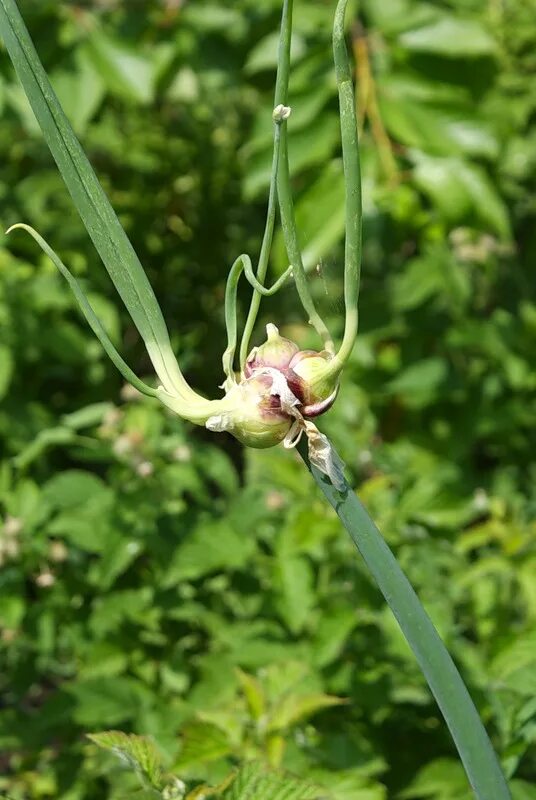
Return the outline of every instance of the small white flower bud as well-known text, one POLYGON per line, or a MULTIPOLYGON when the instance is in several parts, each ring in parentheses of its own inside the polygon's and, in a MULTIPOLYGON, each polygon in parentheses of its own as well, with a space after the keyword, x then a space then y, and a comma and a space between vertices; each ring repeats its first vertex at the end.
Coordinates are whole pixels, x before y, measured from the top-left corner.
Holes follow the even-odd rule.
POLYGON ((286 120, 290 117, 291 111, 291 107, 280 104, 274 108, 272 115, 274 122, 279 123, 286 120))
POLYGON ((154 470, 154 466, 151 462, 147 461, 141 461, 136 467, 136 472, 141 478, 145 478, 149 477, 153 474, 154 470))
POLYGON ((183 463, 189 462, 192 456, 191 449, 185 444, 180 444, 173 452, 173 458, 177 461, 183 463))
POLYGON ((49 570, 45 570, 38 575, 35 579, 36 585, 41 588, 48 588, 55 584, 55 576, 49 570))
POLYGON ((5 537, 14 537, 18 535, 22 529, 23 525, 22 519, 12 516, 8 515, 5 519, 3 530, 5 537))

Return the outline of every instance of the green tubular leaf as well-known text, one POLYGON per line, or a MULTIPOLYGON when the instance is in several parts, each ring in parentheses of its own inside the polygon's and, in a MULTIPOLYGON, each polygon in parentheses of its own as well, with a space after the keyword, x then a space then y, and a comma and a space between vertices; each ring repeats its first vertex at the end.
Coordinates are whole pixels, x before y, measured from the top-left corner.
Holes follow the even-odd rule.
MULTIPOLYGON (((287 120, 280 122, 280 153, 277 177, 277 189, 282 230, 288 258, 292 266, 296 286, 301 303, 308 316, 309 320, 322 340, 326 350, 333 352, 333 340, 316 308, 308 286, 300 248, 296 225, 290 181, 290 172, 288 150, 287 120)), ((276 104, 287 105, 290 65, 290 50, 292 30, 292 0, 284 0, 282 16, 276 87, 276 104)))
POLYGON ((333 33, 333 46, 335 69, 339 98, 341 137, 345 183, 345 204, 346 208, 345 241, 344 295, 345 305, 345 327, 343 341, 336 358, 344 364, 350 354, 356 338, 358 322, 358 298, 359 294, 362 242, 362 206, 358 127, 355 103, 355 95, 349 59, 345 41, 344 24, 347 0, 339 0, 335 14, 333 33))
POLYGON ((147 396, 158 397, 157 391, 140 380, 126 363, 117 351, 93 310, 78 282, 55 252, 41 236, 31 227, 20 222, 10 227, 7 234, 16 229, 21 229, 31 235, 44 252, 53 262, 59 271, 68 283, 77 301, 84 316, 109 357, 124 378, 139 391, 147 396))
POLYGON ((75 135, 59 103, 33 45, 15 0, 0 0, 0 31, 11 59, 48 145, 85 226, 114 284, 142 337, 160 380, 167 390, 189 397, 193 393, 181 373, 171 348, 169 336, 159 305, 139 260, 75 135))
POLYGON ((244 273, 248 281, 255 291, 262 296, 273 296, 284 284, 288 278, 292 275, 293 269, 291 265, 287 267, 283 274, 268 288, 260 284, 253 271, 250 259, 248 258, 244 263, 244 273))
MULTIPOLYGON (((273 153, 267 213, 266 221, 257 270, 258 281, 262 284, 266 276, 274 229, 277 197, 277 176, 279 161, 280 125, 275 121, 274 126, 273 153)), ((257 316, 260 304, 261 295, 252 283, 254 290, 245 324, 240 347, 240 363, 242 368, 245 363, 249 350, 249 344, 257 316)))
POLYGON ((292 272, 291 266, 277 279, 271 287, 267 288, 260 284, 253 271, 251 260, 247 254, 241 254, 234 262, 229 273, 226 285, 225 300, 225 316, 228 344, 222 358, 224 374, 230 383, 234 383, 233 370, 233 365, 237 341, 237 286, 242 271, 258 296, 271 296, 279 290, 292 272))
POLYGON ((299 452, 324 495, 336 512, 364 560, 392 611, 420 666, 449 728, 476 797, 480 800, 511 800, 510 792, 484 727, 457 669, 435 628, 394 556, 361 502, 346 481, 344 491, 337 491, 326 476, 309 463, 307 445, 303 441, 298 447, 299 452))

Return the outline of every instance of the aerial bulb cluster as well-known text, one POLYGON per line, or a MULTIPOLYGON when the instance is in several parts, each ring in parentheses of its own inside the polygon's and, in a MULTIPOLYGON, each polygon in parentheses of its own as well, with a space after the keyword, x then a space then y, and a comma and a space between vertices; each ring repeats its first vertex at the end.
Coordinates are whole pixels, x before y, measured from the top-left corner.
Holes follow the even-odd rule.
POLYGON ((324 352, 302 351, 290 340, 280 336, 276 326, 270 322, 267 326, 267 341, 252 350, 245 364, 241 378, 228 389, 225 400, 230 401, 228 406, 206 420, 206 428, 215 431, 228 431, 244 444, 256 448, 270 447, 282 442, 286 448, 295 447, 303 434, 307 435, 310 461, 327 475, 336 487, 342 484, 342 464, 335 456, 328 440, 310 420, 330 408, 338 392, 338 378, 323 377, 333 356, 324 352))
POLYGON ((300 351, 298 345, 287 338, 281 337, 275 324, 269 323, 266 328, 267 341, 259 347, 253 349, 245 363, 244 372, 246 379, 266 368, 276 369, 283 375, 290 389, 299 402, 300 413, 306 418, 312 418, 320 415, 329 409, 335 400, 338 390, 338 374, 334 377, 329 368, 334 355, 325 350, 319 352, 311 350, 300 351))

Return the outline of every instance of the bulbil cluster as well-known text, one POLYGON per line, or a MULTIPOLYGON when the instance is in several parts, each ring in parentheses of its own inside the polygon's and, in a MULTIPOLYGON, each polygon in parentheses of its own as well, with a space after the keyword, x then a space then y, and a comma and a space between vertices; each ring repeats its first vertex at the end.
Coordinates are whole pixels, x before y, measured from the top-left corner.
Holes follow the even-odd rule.
POLYGON ((227 412, 211 416, 205 424, 211 430, 230 432, 243 443, 258 448, 270 447, 283 441, 289 446, 295 435, 299 435, 305 428, 305 421, 318 416, 328 410, 335 400, 338 389, 338 374, 334 378, 329 372, 329 366, 333 356, 326 351, 301 350, 294 342, 280 335, 277 326, 268 323, 266 342, 252 350, 245 363, 240 380, 230 387, 225 397, 232 403, 227 412))

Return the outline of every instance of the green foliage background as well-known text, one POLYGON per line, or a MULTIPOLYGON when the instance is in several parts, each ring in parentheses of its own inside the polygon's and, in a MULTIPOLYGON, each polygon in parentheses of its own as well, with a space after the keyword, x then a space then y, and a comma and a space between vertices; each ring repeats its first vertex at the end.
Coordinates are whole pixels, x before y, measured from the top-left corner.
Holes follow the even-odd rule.
MULTIPOLYGON (((257 757, 322 785, 333 800, 462 800, 470 795, 447 732, 411 654, 349 541, 292 453, 244 451, 229 439, 194 429, 125 389, 79 315, 68 289, 31 241, 16 233, 0 242, 0 789, 10 798, 121 798, 137 782, 83 734, 112 727, 154 738, 167 769, 187 781, 221 781, 236 761, 257 757)), ((337 403, 322 423, 345 459, 358 491, 398 557, 463 673, 509 776, 515 800, 536 799, 536 368, 536 125, 536 22, 532 0, 366 0, 353 6, 352 40, 358 64, 365 208, 361 333, 337 403)), ((67 2, 22 0, 20 6, 53 84, 150 276, 186 373, 194 385, 215 397, 224 332, 222 302, 227 268, 239 252, 259 252, 270 160, 270 126, 279 0, 67 2)), ((299 225, 316 297, 333 330, 341 332, 342 187, 336 96, 329 44, 333 1, 301 0, 296 9, 290 133, 299 225)), ((112 338, 140 374, 150 375, 150 364, 82 228, 6 58, 0 50, 0 216, 3 229, 20 220, 36 226, 81 279, 112 338)), ((304 347, 317 345, 289 288, 266 304, 262 322, 272 321, 304 347)), ((272 261, 276 273, 287 266, 280 239, 272 261)))

